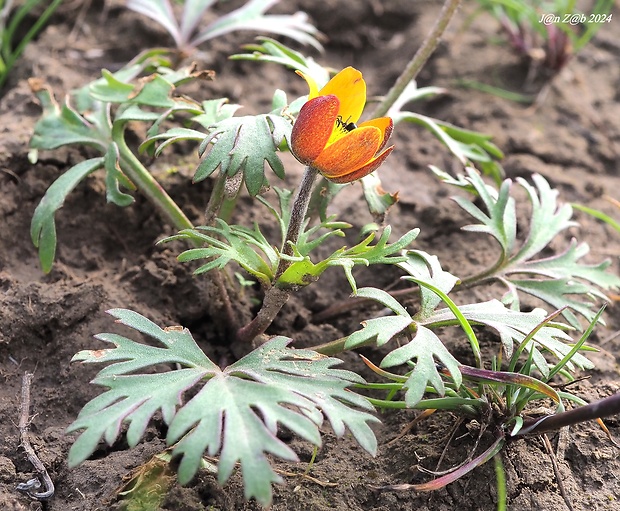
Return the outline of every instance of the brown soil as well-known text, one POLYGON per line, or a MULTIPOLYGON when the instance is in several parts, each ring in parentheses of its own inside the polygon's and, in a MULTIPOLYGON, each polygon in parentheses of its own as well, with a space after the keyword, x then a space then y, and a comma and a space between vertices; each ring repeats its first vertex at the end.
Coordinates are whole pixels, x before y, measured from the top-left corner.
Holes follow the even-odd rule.
MULTIPOLYGON (((0 509, 61 511, 119 509, 113 498, 125 475, 165 447, 163 425, 155 422, 138 448, 127 450, 123 443, 101 450, 77 469, 67 469, 66 456, 74 437, 64 433, 83 405, 99 391, 88 384, 98 368, 68 364, 73 354, 82 349, 98 347, 93 334, 118 329, 104 311, 117 306, 136 310, 163 326, 181 324, 190 328, 212 356, 226 364, 233 358, 222 341, 209 344, 216 330, 211 319, 205 316, 201 282, 176 261, 172 247, 154 247, 155 241, 173 232, 141 198, 125 210, 106 204, 101 176, 93 176, 75 190, 57 216, 59 248, 53 272, 44 276, 29 237, 29 225, 34 209, 52 180, 85 156, 83 148, 43 153, 35 166, 27 162, 28 141, 40 111, 25 82, 30 75, 44 78, 59 96, 98 77, 101 68, 116 69, 142 49, 166 43, 165 35, 146 19, 127 10, 116 1, 94 2, 76 27, 80 2, 70 2, 28 49, 11 76, 0 103, 0 399, 0 509), (56 484, 56 496, 46 504, 30 501, 15 491, 15 486, 33 476, 18 441, 19 396, 23 372, 34 371, 32 432, 34 445, 56 484)), ((563 201, 581 203, 619 215, 603 198, 604 194, 619 198, 620 114, 620 48, 617 39, 620 11, 614 11, 614 18, 556 80, 542 104, 534 109, 455 85, 458 78, 477 80, 522 92, 527 71, 505 46, 490 44, 497 27, 489 18, 479 18, 467 29, 467 13, 459 12, 442 44, 419 78, 419 84, 449 87, 449 94, 415 107, 423 113, 471 129, 493 134, 506 155, 504 166, 510 178, 540 173, 560 190, 563 201)), ((301 478, 286 477, 286 485, 275 489, 273 510, 493 510, 496 505, 495 473, 491 462, 444 489, 433 493, 377 492, 370 486, 427 481, 432 477, 418 470, 418 465, 435 470, 456 418, 444 413, 420 424, 393 446, 386 446, 416 414, 410 411, 381 413, 378 456, 372 459, 349 437, 336 439, 327 429, 311 475, 336 486, 323 486, 301 478)), ((470 219, 447 197, 453 192, 437 182, 426 167, 431 163, 450 171, 454 160, 428 133, 410 126, 397 126, 397 149, 380 171, 385 189, 400 192, 400 201, 388 218, 398 235, 416 226, 423 231, 414 245, 438 256, 447 270, 466 276, 494 255, 492 242, 458 230, 470 219)), ((364 72, 371 95, 384 93, 420 43, 439 10, 433 2, 296 1, 329 38, 326 55, 315 57, 337 69, 352 64, 364 72)), ((617 451, 596 424, 584 424, 551 441, 558 451, 560 477, 575 510, 620 510, 620 462, 617 451)), ((299 78, 278 66, 228 62, 225 57, 251 38, 245 33, 215 43, 200 55, 202 67, 217 70, 218 78, 200 91, 206 97, 225 97, 247 105, 246 112, 263 110, 276 86, 292 95, 305 93, 299 78)), ((511 443, 504 452, 510 510, 566 510, 551 463, 539 438, 511 443)), ((312 323, 312 313, 347 297, 350 288, 336 269, 293 299, 271 331, 293 337, 300 346, 328 341, 352 332, 362 317, 356 313, 321 324, 312 323)), ((223 489, 204 471, 188 487, 173 486, 162 508, 179 511, 259 509, 255 502, 245 503, 238 473, 223 489)), ((607 328, 597 328, 593 341, 601 350, 591 357, 598 367, 572 390, 588 401, 616 393, 620 385, 618 358, 620 321, 613 306, 606 313, 607 328)), ((189 184, 195 156, 175 154, 154 162, 155 172, 162 176, 170 165, 181 171, 165 179, 165 186, 198 223, 210 183, 189 184)), ((568 233, 590 243, 593 261, 610 257, 617 272, 620 236, 608 227, 578 213, 581 227, 568 233)), ((476 428, 462 423, 454 435, 438 470, 456 466, 474 447, 476 428)), ((369 221, 360 205, 360 186, 349 186, 333 206, 339 217, 360 226, 369 221)), ((387 285, 397 279, 396 271, 359 272, 359 285, 387 285)), ((312 450, 306 443, 292 439, 291 444, 303 461, 297 466, 278 464, 283 470, 303 472, 312 450)), ((250 201, 243 200, 239 213, 241 221, 258 215, 250 201)), ((299 178, 299 165, 292 159, 286 161, 291 183, 299 178)), ((620 438, 620 421, 617 416, 606 421, 613 437, 620 438)), ((356 356, 344 357, 351 368, 364 371, 356 356)), ((457 357, 466 352, 457 338, 451 343, 457 357)), ((372 349, 364 354, 379 359, 372 349)))

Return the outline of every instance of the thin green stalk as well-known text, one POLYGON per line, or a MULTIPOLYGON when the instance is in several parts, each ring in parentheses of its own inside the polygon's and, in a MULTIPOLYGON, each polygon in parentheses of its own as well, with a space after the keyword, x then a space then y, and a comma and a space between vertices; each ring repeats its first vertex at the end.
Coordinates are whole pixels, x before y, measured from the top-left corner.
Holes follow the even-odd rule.
POLYGON ((479 273, 462 279, 458 287, 461 289, 467 289, 481 284, 490 279, 504 267, 508 260, 507 254, 502 254, 492 266, 484 270, 479 273))
MULTIPOLYGON (((341 353, 345 351, 345 344, 348 337, 343 337, 326 343, 308 348, 321 354, 328 356, 332 356, 341 353)), ((368 344, 372 344, 374 342, 374 338, 371 343, 370 341, 368 344)))
POLYGON ((376 107, 370 118, 375 118, 385 116, 401 95, 409 83, 414 80, 422 68, 435 50, 439 43, 441 38, 459 5, 461 0, 446 0, 439 16, 430 32, 412 59, 398 78, 390 90, 376 107))
POLYGON ((166 218, 179 230, 193 228, 193 225, 180 208, 142 164, 129 148, 126 143, 124 136, 125 123, 114 123, 112 130, 112 137, 118 146, 120 155, 123 164, 123 170, 127 176, 147 198, 151 203, 155 205, 166 218))
POLYGON ((316 457, 318 453, 318 446, 315 445, 313 449, 312 455, 307 467, 305 471, 304 470, 304 475, 308 475, 312 468, 316 459, 316 457))
MULTIPOLYGON (((212 271, 212 280, 208 281, 206 285, 210 287, 221 300, 221 306, 211 302, 208 307, 213 318, 221 312, 224 314, 227 333, 234 332, 238 327, 237 316, 235 313, 222 273, 224 269, 212 271)), ((219 172, 205 210, 205 226, 214 226, 216 222, 217 218, 222 218, 226 221, 237 199, 228 200, 225 193, 227 177, 225 173, 219 172)))
MULTIPOLYGON (((262 306, 255 318, 249 323, 237 331, 237 340, 241 342, 250 342, 265 331, 273 321, 290 296, 291 290, 277 287, 277 280, 292 264, 288 258, 281 257, 274 279, 274 284, 266 291, 262 306)), ((293 254, 292 245, 297 243, 306 215, 314 181, 318 173, 317 169, 308 166, 305 170, 302 180, 292 206, 288 228, 282 249, 282 253, 289 256, 293 254)))
POLYGON ((226 222, 230 223, 233 213, 236 208, 237 204, 240 195, 238 192, 234 197, 230 198, 225 198, 220 208, 220 212, 219 217, 226 222))
POLYGON ((506 478, 506 474, 504 466, 501 458, 501 454, 497 453, 494 457, 494 465, 496 477, 497 503, 497 511, 507 511, 507 497, 506 478))
POLYGON ((454 411, 458 410, 468 415, 475 416, 479 415, 477 409, 489 405, 481 399, 473 399, 457 397, 452 397, 425 399, 411 406, 404 401, 394 401, 378 399, 367 397, 365 398, 375 407, 383 409, 415 409, 422 410, 426 409, 449 410, 454 411))

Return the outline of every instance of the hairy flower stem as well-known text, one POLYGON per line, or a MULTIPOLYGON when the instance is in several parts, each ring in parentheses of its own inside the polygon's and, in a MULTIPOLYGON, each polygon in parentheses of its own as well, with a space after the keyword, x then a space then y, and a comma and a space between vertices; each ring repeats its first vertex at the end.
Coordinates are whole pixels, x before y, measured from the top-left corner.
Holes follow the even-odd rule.
POLYGON ((118 123, 113 126, 112 133, 112 137, 118 146, 121 160, 123 164, 123 171, 127 176, 146 197, 163 215, 173 226, 180 230, 183 229, 193 228, 193 225, 180 208, 142 164, 129 148, 126 143, 124 136, 125 124, 118 123))
MULTIPOLYGON (((278 287, 277 280, 291 265, 291 261, 287 258, 281 257, 274 279, 274 284, 266 291, 262 306, 254 319, 249 323, 237 331, 237 340, 245 343, 250 342, 263 333, 273 321, 290 296, 291 290, 278 287)), ((293 203, 289 223, 282 250, 282 254, 289 256, 293 254, 292 246, 298 242, 299 237, 308 208, 313 185, 318 173, 317 169, 309 166, 305 170, 299 189, 293 203)))
POLYGON ((216 178, 214 187, 211 192, 209 200, 205 210, 205 226, 214 226, 217 218, 219 217, 220 211, 225 198, 225 191, 226 175, 220 171, 217 178, 216 178))
MULTIPOLYGON (((297 244, 304 220, 306 216, 314 182, 319 171, 313 167, 308 166, 305 170, 299 189, 293 203, 288 228, 281 253, 292 257, 293 253, 292 245, 297 244)), ((274 282, 278 279, 291 264, 291 261, 287 258, 280 258, 279 264, 275 275, 274 282)))
POLYGON ((398 78, 390 90, 384 97, 372 113, 371 118, 381 117, 387 115, 389 110, 399 98, 409 83, 414 80, 420 71, 437 47, 443 35, 456 10, 460 4, 461 0, 446 0, 439 16, 430 32, 412 59, 398 78))

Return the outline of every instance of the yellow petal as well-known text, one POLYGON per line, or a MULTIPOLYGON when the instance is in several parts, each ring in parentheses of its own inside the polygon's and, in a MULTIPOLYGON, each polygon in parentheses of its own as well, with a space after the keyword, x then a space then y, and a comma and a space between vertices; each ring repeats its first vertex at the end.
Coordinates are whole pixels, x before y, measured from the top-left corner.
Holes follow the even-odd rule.
POLYGON ((307 83, 309 87, 310 91, 308 95, 308 100, 312 99, 318 96, 319 94, 318 90, 318 86, 315 81, 311 76, 304 74, 301 70, 296 70, 296 74, 304 78, 307 83))
POLYGON ((347 123, 351 122, 356 123, 361 116, 366 100, 366 85, 361 72, 351 67, 347 67, 334 76, 318 93, 320 95, 328 95, 332 94, 338 97, 340 104, 340 108, 338 114, 343 122, 347 123))

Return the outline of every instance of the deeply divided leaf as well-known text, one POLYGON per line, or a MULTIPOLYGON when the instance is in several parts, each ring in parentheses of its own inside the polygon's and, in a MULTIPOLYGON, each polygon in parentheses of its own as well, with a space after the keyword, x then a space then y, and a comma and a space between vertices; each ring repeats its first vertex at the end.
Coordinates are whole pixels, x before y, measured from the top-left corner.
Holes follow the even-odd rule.
POLYGON ((533 175, 534 187, 521 178, 516 181, 527 194, 531 208, 529 224, 525 241, 519 244, 517 237, 517 221, 515 201, 511 194, 513 185, 510 180, 505 180, 498 191, 487 185, 473 169, 468 169, 468 175, 449 183, 464 188, 471 187, 484 204, 484 210, 465 197, 455 197, 456 202, 480 223, 464 227, 470 231, 482 232, 492 235, 499 243, 502 251, 496 263, 491 269, 481 272, 481 278, 498 280, 508 288, 504 301, 516 309, 520 308, 519 292, 529 294, 545 301, 555 309, 563 309, 564 318, 575 328, 582 329, 575 312, 589 321, 596 315, 597 300, 607 300, 602 290, 608 291, 620 288, 620 278, 607 272, 608 262, 592 265, 585 264, 580 261, 589 251, 587 244, 578 244, 573 240, 565 251, 541 258, 540 253, 562 232, 576 224, 572 219, 571 205, 558 203, 558 191, 551 188, 548 182, 540 175, 533 175))
POLYGON ((325 417, 338 437, 348 429, 364 449, 374 455, 378 444, 369 424, 378 420, 371 414, 372 407, 364 397, 346 390, 352 383, 363 383, 363 379, 350 371, 334 369, 341 361, 311 351, 288 348, 291 339, 276 337, 225 369, 221 369, 202 352, 188 331, 180 327, 161 328, 143 316, 129 310, 115 309, 109 312, 121 323, 148 336, 153 344, 138 342, 117 334, 99 334, 98 339, 114 344, 114 348, 82 351, 73 358, 88 363, 110 363, 92 382, 108 389, 84 407, 69 431, 83 430, 70 450, 69 462, 72 467, 88 458, 102 439, 110 445, 116 441, 127 424, 127 442, 133 447, 140 439, 154 413, 161 411, 164 422, 169 425, 167 440, 173 447, 172 455, 181 457, 178 474, 182 484, 189 482, 200 468, 203 453, 220 457, 217 476, 222 484, 226 482, 238 463, 243 476, 246 498, 256 498, 261 505, 269 505, 272 497, 271 483, 282 481, 270 465, 268 454, 290 461, 297 461, 297 454, 276 435, 280 424, 315 445, 320 445, 320 428, 325 417), (193 387, 192 398, 184 404, 184 393, 193 387), (169 366, 165 372, 152 372, 153 366, 169 366))
POLYGON ((445 392, 445 386, 437 368, 437 361, 443 364, 450 372, 457 386, 461 385, 461 375, 458 362, 450 353, 435 333, 422 325, 418 325, 414 336, 409 342, 389 353, 382 361, 380 365, 383 368, 404 364, 410 361, 415 361, 414 369, 408 374, 408 378, 404 385, 407 390, 405 397, 408 406, 413 406, 421 400, 426 390, 427 385, 431 385, 442 397, 445 392))
MULTIPOLYGON (((545 311, 541 309, 535 309, 530 312, 522 312, 509 309, 496 299, 486 302, 463 305, 458 308, 472 325, 484 325, 493 329, 498 333, 507 356, 511 356, 515 345, 519 346, 530 332, 534 331, 546 317, 545 311)), ((560 361, 571 349, 571 338, 565 331, 566 325, 551 323, 539 329, 530 342, 526 344, 525 350, 532 353, 534 363, 540 372, 545 376, 549 371, 549 366, 542 352, 548 352, 560 361)), ((457 324, 454 315, 449 309, 441 309, 425 319, 423 323, 430 328, 457 324)), ((568 368, 573 369, 575 365, 581 368, 592 368, 592 363, 580 354, 575 354, 568 368)))

